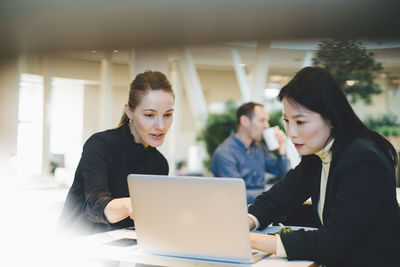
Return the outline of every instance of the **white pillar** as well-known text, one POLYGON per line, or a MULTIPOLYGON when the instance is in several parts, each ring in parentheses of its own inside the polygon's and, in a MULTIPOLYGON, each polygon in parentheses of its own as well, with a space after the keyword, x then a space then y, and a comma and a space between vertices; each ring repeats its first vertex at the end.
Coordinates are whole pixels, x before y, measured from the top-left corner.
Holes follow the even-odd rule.
POLYGON ((42 149, 42 170, 43 174, 48 175, 50 172, 50 159, 51 161, 50 145, 51 118, 52 110, 51 112, 52 102, 52 87, 53 69, 53 65, 52 58, 46 56, 43 60, 42 70, 43 80, 43 104, 44 102, 43 111, 43 126, 42 149))
POLYGON ((177 161, 181 160, 181 155, 177 152, 181 151, 179 148, 180 144, 178 138, 182 136, 178 133, 181 133, 182 117, 182 89, 179 77, 178 70, 178 63, 176 59, 171 61, 169 75, 171 84, 174 91, 175 96, 175 100, 173 121, 172 125, 167 136, 169 142, 167 143, 168 147, 166 148, 169 156, 168 158, 169 166, 169 172, 171 175, 176 174, 176 165, 177 161))
POLYGON ((253 88, 251 96, 251 99, 256 102, 262 102, 263 98, 263 91, 265 88, 268 76, 269 60, 269 50, 271 45, 270 41, 258 41, 257 44, 256 56, 256 60, 255 65, 253 71, 253 88))
POLYGON ((104 52, 104 56, 101 62, 101 67, 100 82, 101 80, 100 88, 100 92, 99 115, 99 127, 101 131, 108 129, 113 127, 112 116, 113 89, 112 74, 113 69, 112 68, 112 52, 104 52))
POLYGON ((246 75, 245 69, 241 60, 239 52, 236 48, 232 48, 231 53, 232 51, 232 56, 234 68, 235 70, 236 76, 241 93, 242 97, 242 102, 249 102, 251 99, 251 90, 247 80, 246 75))
POLYGON ((187 47, 183 47, 178 49, 179 64, 179 68, 180 76, 183 82, 184 86, 191 110, 195 120, 196 130, 201 130, 205 124, 208 115, 207 110, 207 106, 205 98, 203 92, 193 61, 192 57, 188 48, 187 47))
POLYGON ((309 66, 313 66, 312 65, 313 52, 311 51, 307 51, 304 57, 303 61, 302 68, 309 66))
POLYGON ((9 58, 0 60, 0 179, 4 171, 7 171, 9 159, 17 154, 17 140, 18 118, 19 92, 19 87, 21 68, 20 59, 16 57, 14 58, 9 58))

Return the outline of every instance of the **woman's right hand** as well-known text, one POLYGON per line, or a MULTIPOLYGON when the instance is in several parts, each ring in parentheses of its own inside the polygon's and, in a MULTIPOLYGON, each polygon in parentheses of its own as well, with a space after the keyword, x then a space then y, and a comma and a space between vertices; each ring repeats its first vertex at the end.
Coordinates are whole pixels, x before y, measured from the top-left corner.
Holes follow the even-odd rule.
POLYGON ((109 223, 116 223, 128 217, 129 217, 133 220, 134 219, 131 201, 130 197, 127 197, 123 198, 119 198, 111 200, 106 206, 104 210, 104 213, 109 223))
POLYGON ((249 217, 248 216, 249 229, 252 230, 255 228, 255 224, 254 220, 249 217))

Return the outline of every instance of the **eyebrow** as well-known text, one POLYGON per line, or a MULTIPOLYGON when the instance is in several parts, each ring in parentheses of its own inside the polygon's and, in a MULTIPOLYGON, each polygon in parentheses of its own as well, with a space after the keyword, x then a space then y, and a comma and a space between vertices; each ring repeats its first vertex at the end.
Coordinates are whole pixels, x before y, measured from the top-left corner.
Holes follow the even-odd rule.
MULTIPOLYGON (((149 108, 151 109, 143 109, 142 111, 144 112, 149 111, 153 112, 157 112, 157 110, 153 109, 149 108)), ((166 111, 167 112, 171 112, 175 110, 172 108, 166 111)))
MULTIPOLYGON (((299 115, 295 115, 291 118, 307 117, 306 116, 302 114, 297 114, 299 115)), ((287 115, 285 114, 282 115, 285 117, 287 117, 287 115)))

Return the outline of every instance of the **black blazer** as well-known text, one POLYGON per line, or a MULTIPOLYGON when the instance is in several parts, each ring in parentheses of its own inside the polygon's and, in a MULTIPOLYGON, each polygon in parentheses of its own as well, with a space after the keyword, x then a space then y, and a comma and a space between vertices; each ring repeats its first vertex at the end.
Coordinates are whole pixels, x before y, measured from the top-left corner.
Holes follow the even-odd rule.
POLYGON ((268 191, 259 196, 249 208, 249 213, 254 215, 260 221, 260 229, 264 228, 274 220, 298 206, 311 196, 313 211, 321 226, 317 231, 298 231, 281 235, 281 239, 286 251, 289 260, 298 259, 305 259, 332 266, 400 266, 400 210, 396 199, 395 178, 395 170, 384 155, 373 142, 362 138, 357 138, 349 144, 345 144, 335 139, 332 150, 332 159, 328 179, 323 215, 324 226, 322 225, 317 214, 317 205, 320 193, 321 161, 317 155, 304 156, 300 164, 294 169, 290 170, 284 178, 268 191))
POLYGON ((116 198, 129 197, 129 193, 127 181, 127 176, 132 173, 141 174, 158 174, 167 175, 169 170, 168 163, 162 154, 155 148, 149 146, 145 149, 143 145, 135 143, 134 138, 130 131, 129 127, 127 124, 118 128, 109 130, 92 135, 86 142, 83 148, 82 156, 76 171, 74 181, 68 193, 59 222, 58 228, 60 232, 71 234, 88 234, 126 227, 133 226, 133 222, 129 217, 123 220, 114 224, 110 224, 107 220, 104 214, 104 209, 109 202, 116 198))

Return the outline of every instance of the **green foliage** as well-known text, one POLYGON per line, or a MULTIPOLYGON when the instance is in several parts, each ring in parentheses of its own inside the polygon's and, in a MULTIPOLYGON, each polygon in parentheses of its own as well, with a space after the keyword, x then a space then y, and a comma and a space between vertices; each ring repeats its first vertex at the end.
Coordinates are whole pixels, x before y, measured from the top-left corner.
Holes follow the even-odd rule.
POLYGON ((366 51, 361 42, 353 39, 345 39, 341 40, 328 40, 322 41, 319 45, 319 49, 313 61, 314 65, 321 66, 327 69, 335 78, 341 88, 352 103, 354 103, 361 100, 370 105, 372 95, 381 93, 382 89, 378 85, 374 83, 374 80, 378 74, 382 69, 382 65, 374 60, 374 53, 366 51))
MULTIPOLYGON (((206 124, 204 128, 196 138, 200 141, 204 141, 205 143, 207 152, 210 158, 214 152, 218 145, 222 143, 230 134, 232 130, 236 129, 236 112, 237 106, 231 99, 225 103, 225 111, 222 113, 213 113, 209 114, 206 124)), ((205 162, 205 167, 209 168, 210 164, 210 159, 205 162)))
POLYGON ((284 124, 283 126, 282 112, 281 110, 277 110, 277 111, 272 112, 268 115, 270 115, 269 122, 270 126, 272 127, 278 125, 281 130, 285 131, 284 124))
POLYGON ((377 131, 382 135, 387 137, 392 136, 400 136, 400 126, 398 125, 396 126, 383 126, 379 127, 377 131))
POLYGON ((364 123, 365 123, 367 127, 379 133, 384 136, 400 136, 400 123, 396 115, 389 113, 382 116, 373 118, 374 117, 370 117, 366 119, 364 123))

